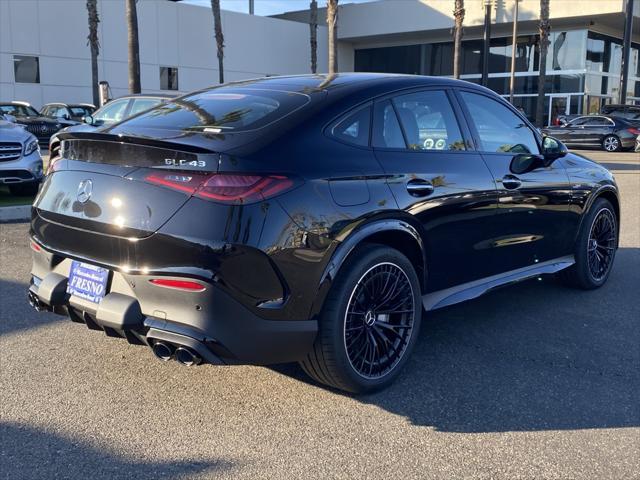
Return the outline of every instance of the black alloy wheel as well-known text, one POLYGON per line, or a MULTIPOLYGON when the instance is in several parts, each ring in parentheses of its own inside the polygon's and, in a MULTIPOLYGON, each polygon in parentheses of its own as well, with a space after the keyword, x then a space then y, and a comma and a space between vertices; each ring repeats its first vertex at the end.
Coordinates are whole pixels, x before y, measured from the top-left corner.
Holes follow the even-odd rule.
POLYGON ((319 320, 319 332, 312 350, 301 364, 306 373, 319 382, 354 393, 370 392, 386 387, 397 377, 408 358, 415 343, 421 322, 422 310, 420 283, 414 267, 407 257, 395 249, 376 244, 364 244, 351 253, 341 268, 325 300, 319 320))
POLYGON ((616 221, 613 212, 606 208, 602 208, 597 213, 591 226, 587 247, 587 254, 589 271, 593 279, 598 282, 607 276, 612 264, 617 240, 616 221))
POLYGON ((585 216, 577 238, 574 253, 575 264, 559 273, 560 278, 568 285, 586 290, 598 288, 604 284, 611 272, 618 245, 618 219, 612 204, 604 198, 597 198, 585 216))
POLYGON ((375 265, 364 273, 352 291, 345 316, 344 340, 346 353, 353 369, 360 375, 368 379, 381 377, 394 368, 404 354, 408 346, 414 324, 414 311, 415 295, 407 274, 396 264, 386 262, 375 265))

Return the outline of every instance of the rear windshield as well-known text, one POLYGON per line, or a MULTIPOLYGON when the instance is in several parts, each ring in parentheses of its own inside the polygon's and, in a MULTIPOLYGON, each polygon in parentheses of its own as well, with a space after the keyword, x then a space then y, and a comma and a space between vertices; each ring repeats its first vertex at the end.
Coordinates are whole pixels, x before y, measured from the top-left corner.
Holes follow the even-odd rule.
POLYGON ((309 100, 308 95, 292 92, 241 88, 241 89, 224 88, 201 92, 172 100, 126 122, 127 126, 133 126, 145 128, 192 130, 216 133, 230 133, 254 130, 265 126, 304 106, 309 100))

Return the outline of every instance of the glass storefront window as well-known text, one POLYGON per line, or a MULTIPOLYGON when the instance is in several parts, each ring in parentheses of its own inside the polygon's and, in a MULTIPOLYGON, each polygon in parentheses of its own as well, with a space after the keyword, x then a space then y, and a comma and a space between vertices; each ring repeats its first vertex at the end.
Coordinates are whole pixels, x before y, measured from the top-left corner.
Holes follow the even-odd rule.
POLYGON ((547 59, 547 71, 558 70, 573 70, 585 68, 585 52, 587 40, 587 32, 583 30, 575 31, 557 31, 550 34, 550 42, 547 59))

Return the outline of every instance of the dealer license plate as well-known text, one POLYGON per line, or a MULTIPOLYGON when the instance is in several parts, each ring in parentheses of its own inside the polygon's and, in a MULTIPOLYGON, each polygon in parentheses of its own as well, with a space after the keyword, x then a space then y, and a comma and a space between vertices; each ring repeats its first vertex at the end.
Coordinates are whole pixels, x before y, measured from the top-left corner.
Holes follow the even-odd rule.
POLYGON ((106 293, 109 270, 83 262, 73 261, 71 267, 67 287, 67 293, 95 303, 99 303, 106 293))

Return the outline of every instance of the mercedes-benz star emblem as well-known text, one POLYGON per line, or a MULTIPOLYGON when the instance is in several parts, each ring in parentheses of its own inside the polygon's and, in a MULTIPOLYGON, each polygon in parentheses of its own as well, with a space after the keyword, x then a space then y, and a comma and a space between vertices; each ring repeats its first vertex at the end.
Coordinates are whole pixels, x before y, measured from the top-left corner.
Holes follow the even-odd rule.
POLYGON ((77 201, 81 203, 86 203, 90 199, 92 192, 92 180, 87 179, 80 182, 78 187, 77 194, 77 201))

